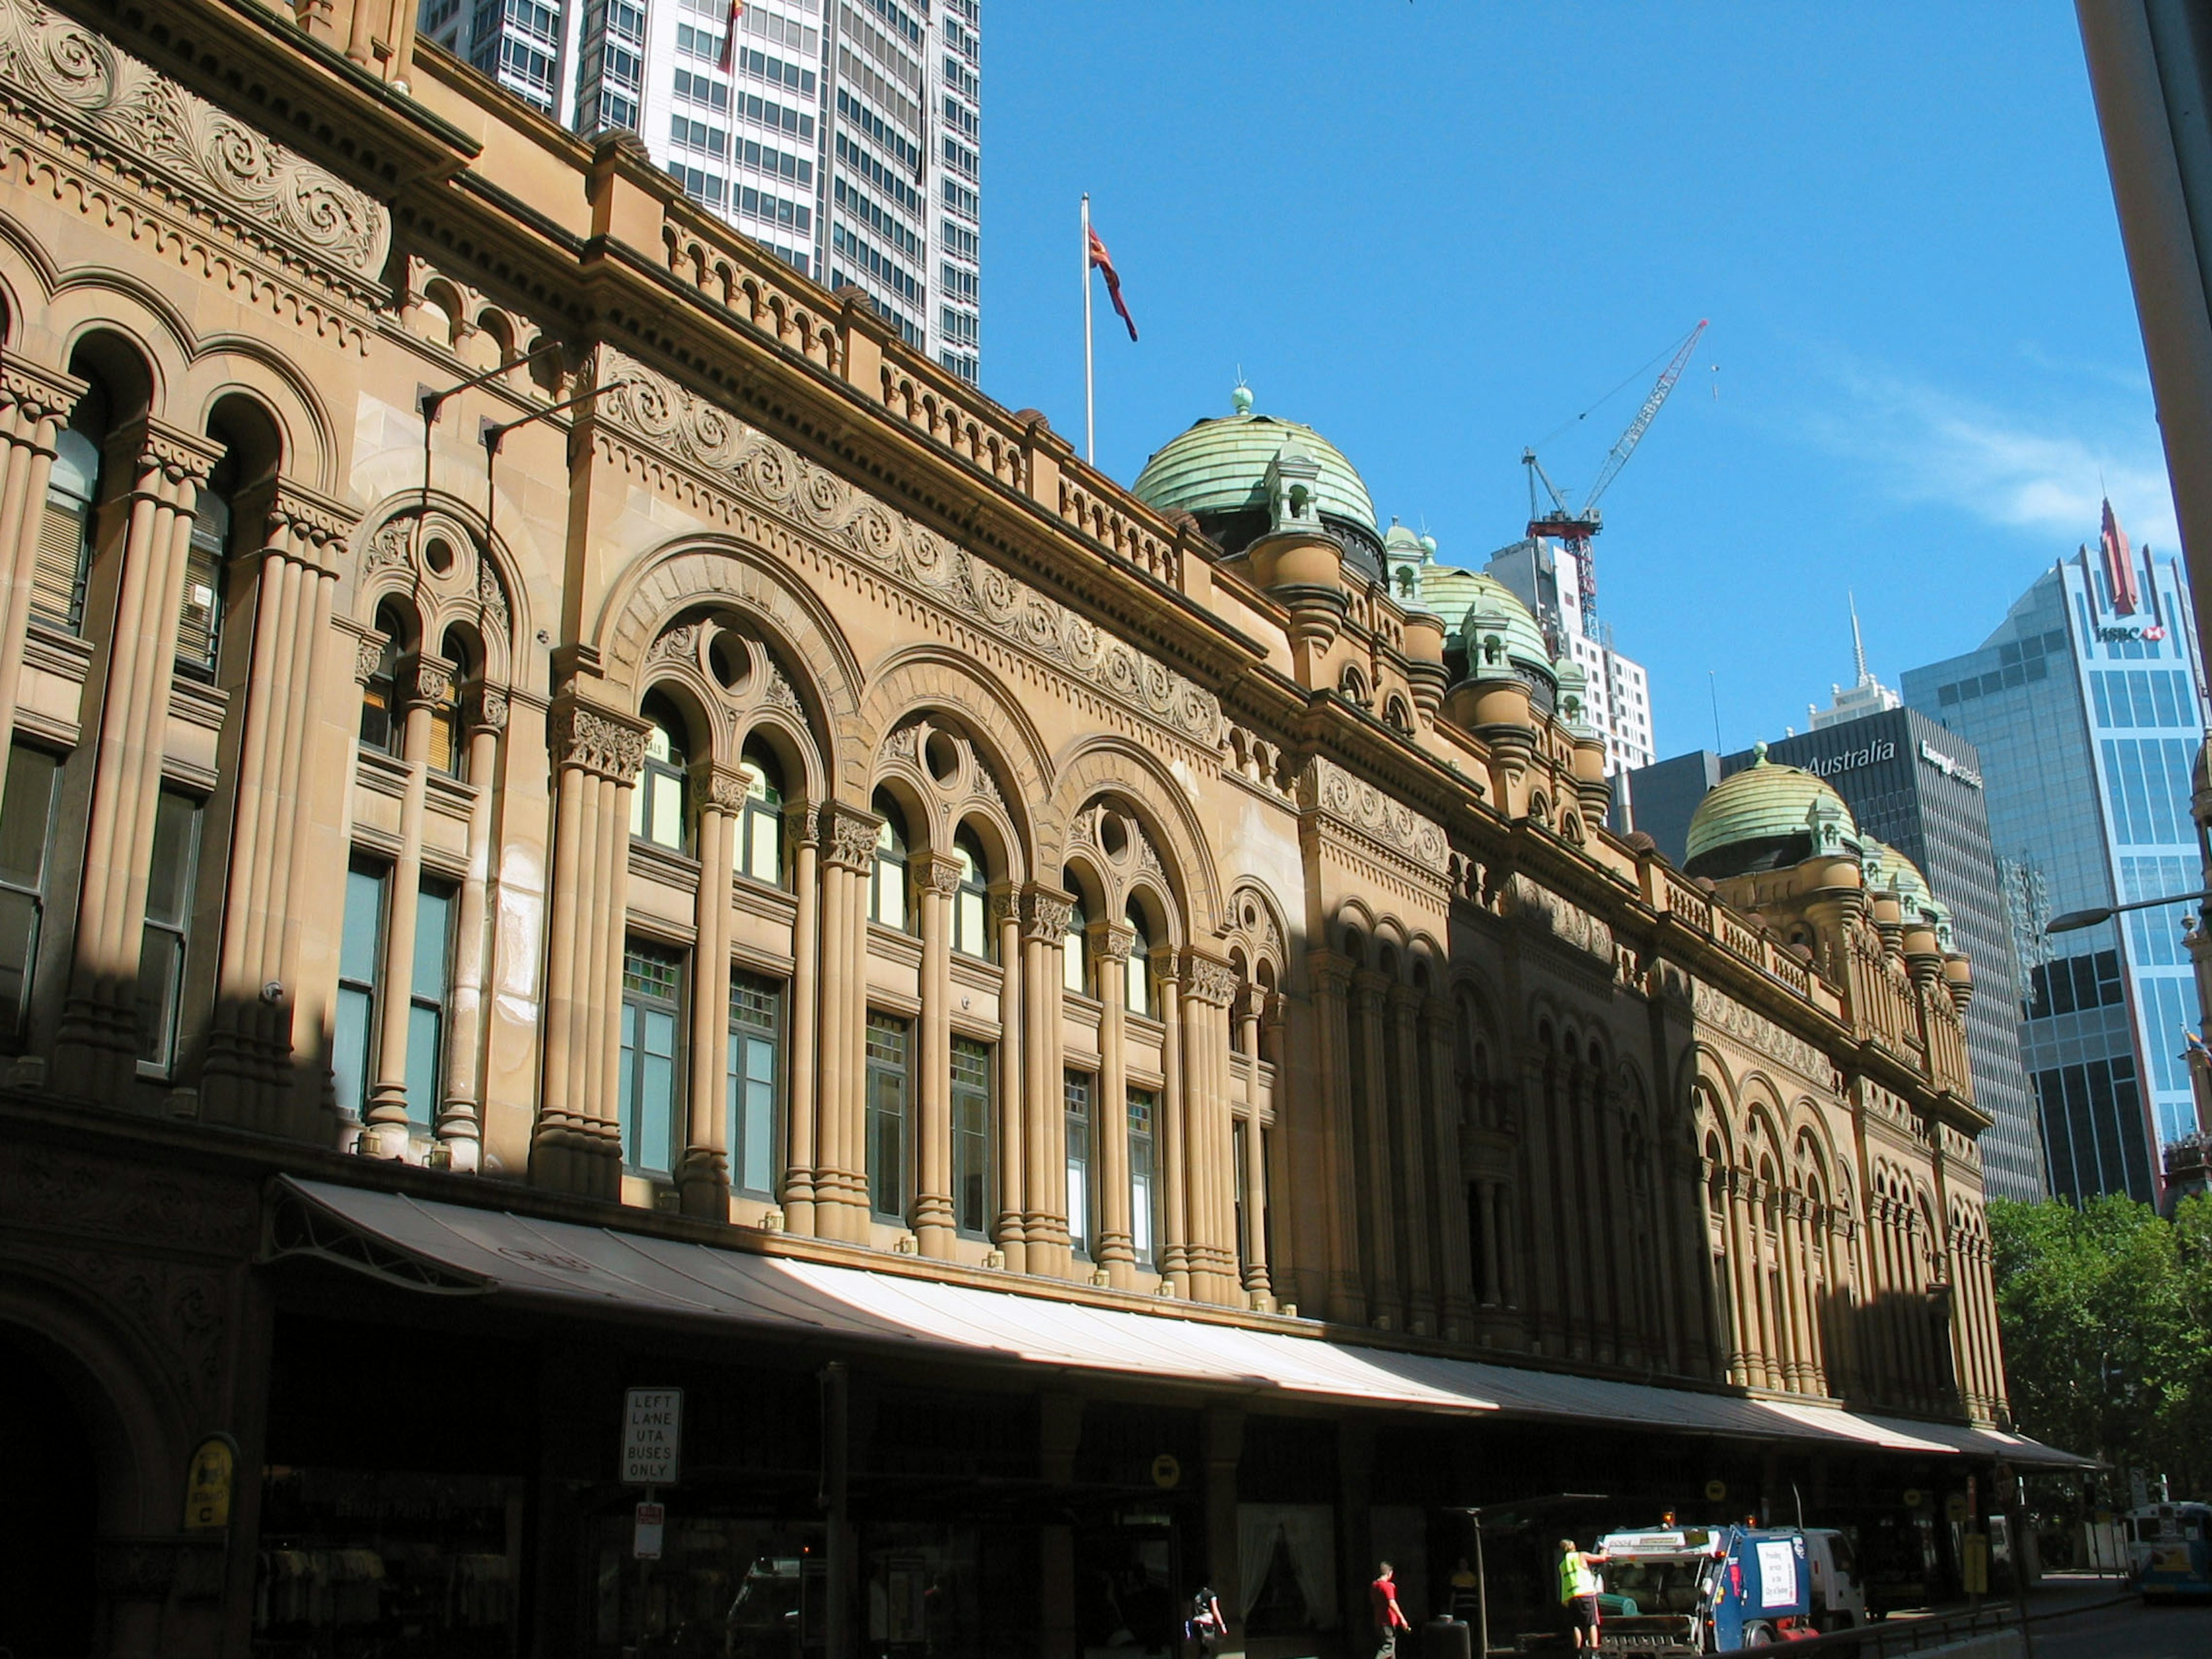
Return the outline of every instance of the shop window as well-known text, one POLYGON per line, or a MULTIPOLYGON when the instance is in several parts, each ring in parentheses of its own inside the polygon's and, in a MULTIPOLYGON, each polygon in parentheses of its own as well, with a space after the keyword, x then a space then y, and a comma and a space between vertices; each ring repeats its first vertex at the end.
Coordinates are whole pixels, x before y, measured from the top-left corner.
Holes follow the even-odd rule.
POLYGON ((11 747, 0 807, 0 1044, 19 1039, 26 1022, 43 921, 44 883, 48 864, 60 762, 44 751, 18 744, 11 747))
POLYGON ((1153 1015, 1153 985, 1151 967, 1151 944, 1141 909, 1133 902, 1127 910, 1126 920, 1133 934, 1124 969, 1125 1007, 1131 1012, 1148 1017, 1153 1015))
POLYGON ((95 513, 101 485, 100 439, 108 421, 105 401, 95 388, 80 399, 70 424, 58 434, 33 564, 31 605, 33 618, 49 626, 74 635, 82 629, 86 586, 92 556, 95 513))
POLYGON ((647 697, 641 712, 647 723, 643 769, 631 795, 631 836, 680 853, 688 850, 688 763, 681 720, 665 699, 655 695, 647 697))
POLYGON ((955 952, 987 959, 994 956, 988 921, 988 906, 985 861, 980 844, 971 831, 963 829, 954 838, 954 855, 959 867, 959 879, 953 902, 951 948, 955 952))
POLYGON ((454 890, 444 883, 425 880, 418 892, 406 1038, 406 1091, 410 1117, 425 1127, 433 1123, 442 1092, 444 1048, 453 942, 454 890))
POLYGON ((903 815, 886 792, 878 790, 872 802, 872 810, 881 817, 870 886, 870 921, 877 924, 901 931, 908 929, 908 846, 903 815))
POLYGON ((908 1020, 872 1012, 868 1016, 866 1033, 867 1083, 867 1176, 872 1209, 878 1219, 895 1223, 904 1219, 906 1210, 905 1157, 911 1029, 908 1020))
POLYGON ((1079 891, 1070 908, 1062 941, 1063 984, 1066 990, 1080 995, 1091 995, 1089 919, 1079 891))
POLYGON ((739 817, 737 869, 749 878, 773 886, 784 885, 782 852, 783 775, 774 757, 763 744, 754 742, 746 744, 739 765, 747 792, 739 817))
POLYGON ((226 475, 233 470, 228 457, 199 496, 189 538, 185 575, 179 608, 175 659, 179 670, 196 678, 213 679, 216 669, 223 610, 225 566, 233 522, 226 475))
POLYGON ((157 799, 136 995, 139 1064, 166 1074, 173 1063, 201 815, 200 802, 175 790, 162 788, 157 799))
POLYGON ((1066 1217, 1073 1253, 1087 1258, 1094 1253, 1094 1241, 1091 1214, 1091 1173, 1092 1152, 1091 1120, 1094 1080, 1090 1073, 1069 1069, 1064 1073, 1064 1109, 1067 1206, 1066 1217))
POLYGON ((775 1195, 781 1073, 780 1044, 783 988, 779 982, 744 973, 732 973, 729 998, 728 1064, 726 1076, 727 1143, 731 1185, 742 1192, 763 1196, 775 1195))
POLYGON ((665 1177, 672 1174, 684 1140, 679 1121, 678 1079, 684 963, 681 953, 633 939, 624 952, 622 1049, 618 1110, 625 1164, 637 1173, 665 1177))
POLYGON ((337 1105, 341 1115, 358 1121, 363 1112, 368 1085, 373 1073, 371 1049, 376 1023, 388 875, 380 868, 356 864, 348 872, 339 963, 332 1066, 337 1105))
POLYGON ((962 1234, 975 1237, 988 1237, 990 1206, 993 1052, 988 1044, 957 1037, 951 1047, 951 1164, 956 1227, 962 1234))
POLYGON ((1155 1090, 1129 1089, 1127 1102, 1130 1169, 1132 1245, 1139 1265, 1150 1268, 1154 1266, 1154 1226, 1157 1183, 1155 1137, 1159 1098, 1155 1090))

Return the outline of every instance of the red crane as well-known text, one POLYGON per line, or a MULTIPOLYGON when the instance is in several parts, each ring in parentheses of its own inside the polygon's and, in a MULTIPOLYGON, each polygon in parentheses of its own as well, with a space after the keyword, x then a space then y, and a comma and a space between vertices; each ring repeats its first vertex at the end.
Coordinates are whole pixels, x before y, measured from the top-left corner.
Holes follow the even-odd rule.
POLYGON ((1545 471, 1533 448, 1524 449, 1522 460, 1529 473, 1531 514, 1526 533, 1531 538, 1550 537, 1563 542, 1576 557, 1578 569, 1582 625, 1586 636, 1596 639, 1595 573, 1589 544, 1603 526, 1595 503, 1623 467, 1676 385, 1708 324, 1702 319, 1683 340, 1635 416, 1607 455, 1578 510, 1570 509, 1564 496, 1545 471), (1537 511, 1536 489, 1540 481, 1553 507, 1548 514, 1537 511))

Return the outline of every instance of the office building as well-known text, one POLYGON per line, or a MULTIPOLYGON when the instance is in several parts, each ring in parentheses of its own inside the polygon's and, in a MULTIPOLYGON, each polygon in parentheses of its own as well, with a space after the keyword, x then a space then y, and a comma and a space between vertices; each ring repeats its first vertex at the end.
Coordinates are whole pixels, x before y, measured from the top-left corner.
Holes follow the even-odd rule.
MULTIPOLYGON (((1624 1514, 1810 1513, 1868 1529, 2065 1456, 2009 1436, 1962 1002, 1968 969, 1898 908, 1843 904, 1829 837, 1775 854, 1766 832, 1835 799, 1810 775, 1769 765, 1713 792, 1714 892, 1605 831, 1604 742, 1583 717, 1582 673, 1504 586, 1482 574, 1461 629, 1390 595, 1366 484, 1311 428, 1244 410, 1176 434, 1130 489, 691 201, 623 134, 578 143, 446 53, 409 50, 387 0, 283 9, 193 0, 69 15, 0 0, 0 129, 39 188, 10 195, 0 264, 0 1385, 14 1483, 0 1645, 19 1654, 878 1655, 1057 1659, 1170 1644, 1192 1585, 1212 1584, 1229 1621, 1220 1656, 1360 1653, 1371 1562, 1399 1561, 1416 1618, 1443 1601, 1460 1542, 1429 1518, 1549 1492, 1611 1492, 1624 1514)), ((1492 1571, 1493 1631, 1535 1629, 1543 1579, 1492 1571)))
POLYGON ((2129 551, 2115 524, 2098 555, 2086 549, 2038 577, 1979 649, 1908 672, 1902 678, 1907 703, 1971 740, 1980 752, 1990 838, 2031 949, 2049 955, 2025 964, 2023 1055, 2038 1094, 2052 1192, 2069 1198, 2123 1191, 2148 1201, 2157 1192, 2160 1147, 2197 1127, 2184 1037, 2199 1021, 2191 964, 2180 933, 2189 906, 2148 909, 2043 940, 2042 926, 2052 915, 2199 890, 2202 867, 2191 807, 2191 776, 2207 722, 2204 678, 2189 587, 2179 562, 2129 551))
POLYGON ((695 202, 738 228, 797 270, 834 289, 857 283, 905 341, 973 385, 980 362, 980 0, 745 0, 734 41, 725 41, 730 0, 422 0, 420 32, 561 125, 585 135, 630 129, 695 202))

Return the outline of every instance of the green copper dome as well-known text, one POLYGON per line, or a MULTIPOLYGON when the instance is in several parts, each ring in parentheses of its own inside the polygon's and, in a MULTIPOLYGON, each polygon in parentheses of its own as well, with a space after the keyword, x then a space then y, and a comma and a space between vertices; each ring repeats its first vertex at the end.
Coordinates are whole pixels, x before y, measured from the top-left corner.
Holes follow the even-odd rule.
POLYGON ((1869 836, 1862 836, 1862 856, 1867 866, 1869 889, 1893 890, 1908 922, 1917 912, 1924 914, 1932 925, 1945 923, 1951 918, 1948 908, 1936 898, 1918 866, 1893 847, 1869 836))
POLYGON ((1761 743, 1754 765, 1723 779, 1696 808, 1687 832, 1684 870, 1693 875, 1726 876, 1794 865, 1814 854, 1815 811, 1821 821, 1834 823, 1855 847, 1859 841, 1856 826, 1841 797, 1825 781, 1803 769, 1768 761, 1761 743))
POLYGON ((1479 678, 1486 658, 1482 647, 1495 636, 1507 660, 1556 681, 1556 671, 1543 634, 1534 617, 1506 585, 1485 574, 1434 565, 1424 571, 1422 586, 1424 604, 1444 620, 1448 637, 1458 641, 1468 652, 1468 678, 1479 678))
POLYGON ((1381 537, 1371 499, 1359 474, 1340 451, 1309 426, 1273 416, 1249 412, 1248 392, 1236 399, 1236 411, 1226 416, 1202 419, 1152 455, 1132 487, 1133 495, 1161 513, 1188 512, 1198 520, 1202 529, 1233 555, 1266 532, 1268 501, 1264 480, 1269 465, 1286 444, 1293 444, 1316 463, 1320 471, 1315 491, 1324 525, 1347 538, 1348 545, 1380 574, 1381 537))

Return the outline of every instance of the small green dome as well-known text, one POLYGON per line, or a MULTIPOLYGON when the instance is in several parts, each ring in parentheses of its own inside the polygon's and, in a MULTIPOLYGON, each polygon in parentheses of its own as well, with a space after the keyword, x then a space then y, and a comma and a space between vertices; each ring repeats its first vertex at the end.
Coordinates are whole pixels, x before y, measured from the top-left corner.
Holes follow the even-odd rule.
POLYGON ((1854 819, 1833 787, 1808 771, 1768 760, 1762 743, 1753 766, 1726 777, 1698 805, 1687 832, 1684 870, 1692 875, 1729 876, 1794 865, 1812 855, 1814 849, 1813 829, 1816 807, 1823 818, 1837 823, 1853 847, 1860 841, 1854 819))
POLYGON ((1433 565, 1424 571, 1423 592, 1425 604, 1444 620, 1448 636, 1458 640, 1468 652, 1469 678, 1480 677, 1481 643, 1492 635, 1498 637, 1508 660, 1540 673, 1548 680, 1556 681, 1556 672, 1549 648, 1535 617, 1507 586, 1486 574, 1433 565))
POLYGON ((1571 653, 1554 661, 1553 667, 1557 687, 1558 707, 1563 718, 1577 732, 1587 732, 1593 729, 1589 715, 1589 677, 1585 670, 1573 659, 1571 653))
POLYGON ((1338 448, 1310 427, 1276 416, 1249 412, 1249 391, 1241 388, 1232 415, 1200 420, 1152 455, 1131 489, 1138 498, 1164 514, 1187 511, 1198 520, 1201 528, 1233 555, 1267 531, 1268 505, 1265 481, 1269 465, 1287 443, 1303 450, 1319 467, 1315 495, 1324 523, 1378 568, 1382 538, 1370 494, 1357 471, 1338 448))
POLYGON ((1424 539, 1395 520, 1382 538, 1386 552, 1400 556, 1419 560, 1425 551, 1424 539))
POLYGON ((1870 836, 1862 836, 1862 856, 1868 871, 1869 889, 1893 890, 1899 900, 1901 911, 1909 921, 1917 912, 1923 914, 1933 926, 1949 922, 1951 912, 1936 897, 1918 866, 1893 848, 1870 836))

